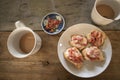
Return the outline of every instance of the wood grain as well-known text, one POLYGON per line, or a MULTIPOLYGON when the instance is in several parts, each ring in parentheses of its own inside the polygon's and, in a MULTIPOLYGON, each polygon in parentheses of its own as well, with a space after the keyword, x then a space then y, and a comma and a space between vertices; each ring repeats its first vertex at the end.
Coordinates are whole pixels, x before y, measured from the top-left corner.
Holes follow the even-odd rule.
POLYGON ((120 60, 119 61, 120 57, 119 53, 120 51, 120 36, 119 38, 120 31, 105 31, 105 32, 108 36, 109 37, 112 44, 113 54, 111 62, 107 69, 101 74, 93 78, 87 79, 77 77, 71 74, 64 69, 59 60, 57 54, 57 44, 59 39, 61 35, 62 34, 54 35, 56 36, 51 36, 46 34, 42 31, 36 31, 41 37, 43 42, 42 43, 42 47, 37 53, 26 58, 20 59, 15 58, 11 55, 9 53, 7 49, 6 42, 7 44, 7 39, 10 33, 11 32, 0 32, 0 80, 120 80, 120 60))
POLYGON ((41 28, 41 21, 44 15, 46 15, 48 13, 53 11, 52 9, 52 5, 51 0, 12 0, 14 1, 8 0, 0 0, 0 15, 1 13, 0 18, 0 30, 5 31, 10 31, 14 29, 15 28, 14 23, 18 20, 19 20, 23 21, 26 25, 34 30, 40 30, 41 28))
MULTIPOLYGON (((18 20, 19 20, 23 21, 26 25, 34 30, 42 30, 41 25, 41 21, 44 16, 48 13, 53 12, 57 12, 63 15, 65 19, 66 22, 64 30, 65 29, 66 29, 70 26, 75 25, 73 24, 84 23, 90 23, 94 24, 91 19, 91 12, 95 2, 95 0, 63 0, 11 0, 0 0, 0 31, 11 31, 16 28, 15 27, 14 23, 18 20)), ((120 30, 120 20, 119 20, 105 26, 97 26, 100 28, 104 30, 120 30)))

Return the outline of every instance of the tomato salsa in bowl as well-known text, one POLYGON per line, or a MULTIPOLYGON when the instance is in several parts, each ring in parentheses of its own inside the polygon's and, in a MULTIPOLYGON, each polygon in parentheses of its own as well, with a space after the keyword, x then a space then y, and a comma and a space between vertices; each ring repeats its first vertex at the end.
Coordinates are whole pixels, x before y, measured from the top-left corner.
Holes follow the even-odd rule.
POLYGON ((65 20, 64 20, 63 16, 58 13, 54 12, 53 12, 51 13, 50 13, 44 16, 41 23, 42 29, 43 29, 45 33, 52 35, 54 35, 60 33, 63 29, 65 24, 65 20))

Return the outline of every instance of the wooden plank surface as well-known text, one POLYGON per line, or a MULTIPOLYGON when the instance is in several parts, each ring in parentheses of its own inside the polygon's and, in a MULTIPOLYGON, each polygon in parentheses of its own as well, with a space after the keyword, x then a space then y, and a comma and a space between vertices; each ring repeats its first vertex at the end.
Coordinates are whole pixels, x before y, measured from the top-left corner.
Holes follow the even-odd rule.
MULTIPOLYGON (((11 31, 15 28, 14 23, 18 20, 19 20, 23 21, 26 25, 34 30, 40 30, 42 29, 40 25, 41 24, 41 20, 43 17, 45 15, 50 12, 57 12, 63 15, 65 19, 66 23, 65 28, 63 29, 67 29, 68 27, 78 23, 90 23, 94 24, 91 19, 91 12, 94 5, 95 0, 63 0, 11 0, 0 0, 0 31, 11 31)), ((104 30, 120 30, 120 20, 116 21, 115 22, 105 26, 97 26, 104 30)))
POLYGON ((106 70, 101 74, 96 77, 88 79, 85 79, 77 77, 69 73, 64 69, 59 60, 57 54, 57 44, 60 37, 62 33, 54 36, 51 36, 46 34, 42 31, 37 31, 37 32, 41 37, 43 42, 42 47, 39 51, 39 52, 33 55, 26 58, 20 59, 15 58, 9 54, 6 44, 8 36, 9 36, 10 32, 0 32, 0 80, 120 80, 120 44, 120 35, 119 37, 120 31, 105 31, 105 32, 108 36, 109 37, 112 44, 113 52, 112 59, 110 64, 106 70))

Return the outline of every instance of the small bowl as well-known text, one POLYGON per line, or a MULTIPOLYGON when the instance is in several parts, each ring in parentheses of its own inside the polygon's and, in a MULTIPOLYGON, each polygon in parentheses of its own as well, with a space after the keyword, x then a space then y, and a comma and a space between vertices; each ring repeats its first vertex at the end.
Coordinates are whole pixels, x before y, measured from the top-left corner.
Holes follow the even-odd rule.
POLYGON ((43 29, 45 33, 52 35, 54 35, 60 33, 63 29, 65 25, 65 21, 62 15, 58 13, 54 12, 50 13, 48 13, 48 14, 44 16, 41 22, 42 29, 43 29))

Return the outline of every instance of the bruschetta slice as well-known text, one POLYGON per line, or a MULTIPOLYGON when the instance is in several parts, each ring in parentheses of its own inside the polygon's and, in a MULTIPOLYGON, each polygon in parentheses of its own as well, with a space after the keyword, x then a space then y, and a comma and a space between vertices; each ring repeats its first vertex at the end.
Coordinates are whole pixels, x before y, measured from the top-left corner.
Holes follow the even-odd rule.
POLYGON ((79 49, 80 50, 84 49, 87 45, 87 38, 82 35, 76 34, 72 35, 71 38, 70 45, 79 49))
POLYGON ((73 64, 75 67, 79 69, 79 67, 80 69, 83 64, 83 57, 79 50, 75 47, 70 47, 72 48, 68 48, 64 53, 64 56, 66 60, 73 64))
POLYGON ((95 46, 100 47, 105 41, 106 36, 105 35, 103 32, 96 30, 91 31, 87 36, 87 39, 89 43, 93 46, 95 46))
POLYGON ((88 48, 85 48, 82 52, 83 55, 85 60, 92 61, 103 61, 104 59, 103 53, 99 48, 95 46, 92 46, 88 48))

